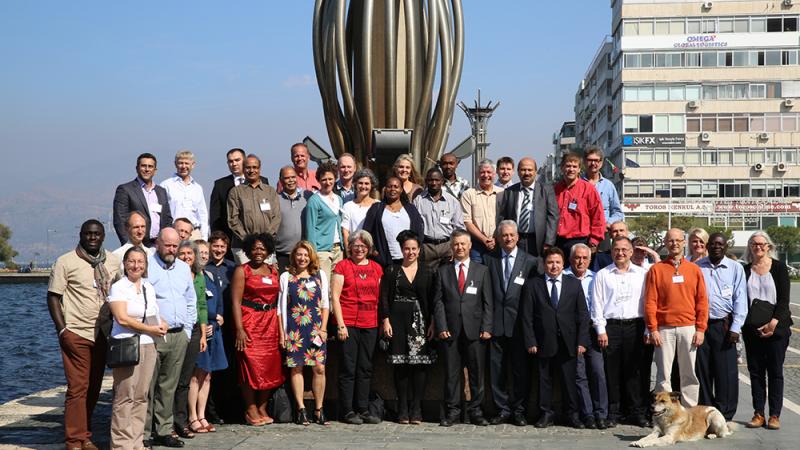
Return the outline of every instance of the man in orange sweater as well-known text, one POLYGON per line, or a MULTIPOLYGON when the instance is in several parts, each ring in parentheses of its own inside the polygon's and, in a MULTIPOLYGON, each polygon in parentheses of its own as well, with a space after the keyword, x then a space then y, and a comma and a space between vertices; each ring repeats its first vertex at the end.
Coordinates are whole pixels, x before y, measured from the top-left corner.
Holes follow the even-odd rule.
POLYGON ((670 381, 673 361, 677 356, 680 373, 680 388, 683 406, 689 407, 698 405, 699 383, 695 370, 696 350, 703 343, 708 317, 708 300, 704 277, 699 267, 684 258, 685 236, 682 230, 672 228, 665 234, 665 243, 668 250, 668 258, 653 265, 647 274, 645 311, 646 325, 650 335, 649 340, 656 347, 654 356, 657 370, 656 391, 673 391, 670 381))

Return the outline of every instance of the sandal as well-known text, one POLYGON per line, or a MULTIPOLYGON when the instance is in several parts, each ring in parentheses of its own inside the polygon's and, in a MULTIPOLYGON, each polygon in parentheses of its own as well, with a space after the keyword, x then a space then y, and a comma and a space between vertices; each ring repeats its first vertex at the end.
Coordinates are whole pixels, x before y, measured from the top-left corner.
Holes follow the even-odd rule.
POLYGON ((317 424, 325 426, 330 424, 322 408, 318 409, 315 409, 314 417, 315 421, 317 424))
POLYGON ((204 425, 204 429, 208 432, 215 432, 217 431, 215 427, 205 418, 199 418, 198 421, 200 421, 201 425, 204 425))
POLYGON ((262 426, 265 424, 260 416, 256 419, 253 419, 246 413, 245 412, 244 416, 246 423, 250 426, 262 426))
POLYGON ((301 408, 296 412, 295 423, 295 424, 300 425, 308 426, 310 423, 305 408, 301 408))
POLYGON ((199 420, 192 420, 188 428, 184 428, 184 432, 188 431, 199 434, 202 433, 207 433, 208 431, 202 424, 199 420), (197 423, 201 425, 198 427, 194 427, 194 423, 197 423))

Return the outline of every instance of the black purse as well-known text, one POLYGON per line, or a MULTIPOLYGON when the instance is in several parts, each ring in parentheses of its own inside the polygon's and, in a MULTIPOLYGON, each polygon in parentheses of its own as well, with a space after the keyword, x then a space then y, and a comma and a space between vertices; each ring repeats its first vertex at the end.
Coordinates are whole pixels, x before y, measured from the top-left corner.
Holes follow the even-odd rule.
MULTIPOLYGON (((126 338, 109 338, 108 343, 106 359, 106 365, 110 368, 128 367, 138 365, 140 357, 140 352, 139 348, 140 342, 140 333, 134 335, 126 338)), ((144 285, 142 285, 142 289, 145 302, 144 311, 142 321, 144 323, 146 318, 147 304, 147 297, 144 285)))
POLYGON ((775 305, 766 301, 758 299, 753 299, 749 307, 748 313, 745 320, 745 324, 754 328, 759 328, 772 320, 774 313, 775 305))

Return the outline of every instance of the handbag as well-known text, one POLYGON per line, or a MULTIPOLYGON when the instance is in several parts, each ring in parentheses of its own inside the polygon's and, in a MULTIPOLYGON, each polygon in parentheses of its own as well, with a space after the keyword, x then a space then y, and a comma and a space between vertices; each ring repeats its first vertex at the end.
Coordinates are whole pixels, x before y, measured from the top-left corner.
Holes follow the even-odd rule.
POLYGON ((766 301, 758 299, 753 299, 749 307, 748 313, 745 320, 745 324, 754 328, 758 328, 766 324, 772 320, 774 313, 775 305, 766 301))
MULTIPOLYGON (((140 334, 137 333, 133 336, 122 338, 109 338, 108 343, 106 359, 106 365, 110 368, 128 367, 138 365, 140 356, 139 346, 140 342, 140 334)), ((147 304, 147 297, 144 285, 142 285, 142 290, 145 302, 144 312, 142 319, 143 324, 146 318, 147 304)))

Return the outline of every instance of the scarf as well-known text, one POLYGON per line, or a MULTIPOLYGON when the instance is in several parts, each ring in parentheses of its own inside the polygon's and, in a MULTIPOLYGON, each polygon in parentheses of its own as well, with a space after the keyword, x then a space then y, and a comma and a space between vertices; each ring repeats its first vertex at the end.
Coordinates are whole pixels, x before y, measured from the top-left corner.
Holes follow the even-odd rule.
POLYGON ((80 258, 90 264, 94 271, 94 280, 99 302, 103 305, 108 295, 112 281, 109 273, 104 264, 106 260, 106 254, 105 250, 101 248, 97 256, 90 256, 79 244, 75 251, 80 258))

